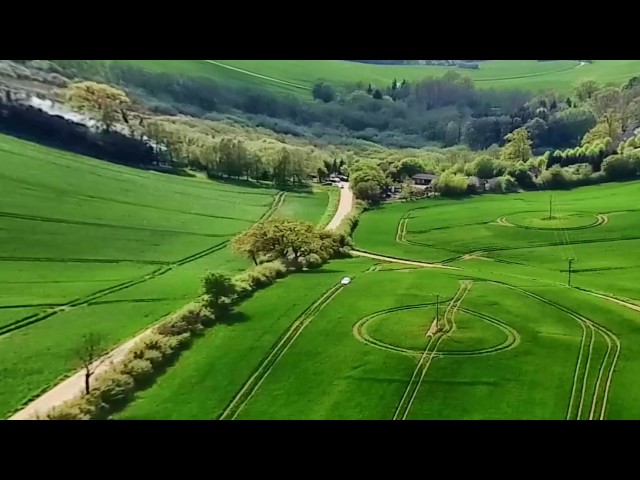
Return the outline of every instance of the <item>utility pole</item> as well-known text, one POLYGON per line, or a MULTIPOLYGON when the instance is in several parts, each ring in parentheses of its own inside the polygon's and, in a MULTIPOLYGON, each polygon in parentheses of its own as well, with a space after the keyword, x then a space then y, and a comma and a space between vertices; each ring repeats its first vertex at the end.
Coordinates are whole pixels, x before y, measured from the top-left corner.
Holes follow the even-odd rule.
POLYGON ((568 286, 572 286, 571 285, 572 265, 575 259, 571 258, 569 259, 568 260, 568 286))
POLYGON ((439 294, 436 294, 436 324, 439 328, 439 294))
POLYGON ((551 221, 552 217, 552 201, 553 197, 554 196, 550 195, 549 212, 549 218, 551 221))

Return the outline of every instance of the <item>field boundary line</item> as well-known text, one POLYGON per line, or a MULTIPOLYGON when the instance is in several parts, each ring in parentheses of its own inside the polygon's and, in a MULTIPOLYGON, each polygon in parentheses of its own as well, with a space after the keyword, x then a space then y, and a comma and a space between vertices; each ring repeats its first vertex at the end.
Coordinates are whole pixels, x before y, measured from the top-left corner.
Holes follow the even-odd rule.
MULTIPOLYGON (((84 226, 102 228, 141 231, 178 234, 217 238, 222 237, 228 237, 228 234, 214 234, 202 233, 168 229, 134 226, 121 225, 95 222, 87 222, 83 221, 57 218, 17 214, 5 212, 0 212, 0 217, 8 218, 26 221, 71 225, 84 226)), ((230 219, 227 217, 218 217, 224 219, 230 219)), ((242 219, 235 219, 243 221, 242 219)))
POLYGON ((259 78, 278 83, 306 90, 310 89, 309 87, 302 85, 271 77, 253 72, 248 71, 240 68, 224 64, 211 60, 204 60, 205 62, 221 67, 241 73, 259 78))

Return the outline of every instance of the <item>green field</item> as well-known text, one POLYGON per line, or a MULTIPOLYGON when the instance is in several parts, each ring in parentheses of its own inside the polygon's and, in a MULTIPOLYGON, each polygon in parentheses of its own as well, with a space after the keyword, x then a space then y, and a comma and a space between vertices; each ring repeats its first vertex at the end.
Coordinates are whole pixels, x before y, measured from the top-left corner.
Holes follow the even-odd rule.
POLYGON ((233 274, 249 266, 247 262, 232 255, 227 245, 232 236, 247 228, 267 214, 300 218, 319 223, 323 220, 329 199, 328 194, 280 193, 270 189, 242 187, 195 178, 186 178, 133 169, 44 147, 5 136, 0 136, 0 190, 2 199, 0 213, 0 416, 5 417, 29 399, 77 368, 73 353, 84 332, 94 331, 102 334, 109 346, 122 342, 198 296, 202 276, 209 269, 233 274))
POLYGON ((141 393, 117 418, 146 419, 640 419, 640 387, 635 379, 640 372, 640 290, 640 262, 634 253, 640 245, 640 210, 635 205, 640 197, 640 181, 587 187, 565 192, 489 195, 463 200, 430 200, 389 205, 364 214, 354 236, 358 249, 398 259, 440 263, 439 268, 425 268, 362 258, 332 262, 319 272, 292 276, 253 297, 239 308, 237 324, 211 330, 147 391, 141 393), (349 286, 338 285, 346 274, 354 279, 349 286), (573 258, 571 287, 567 269, 573 258))
MULTIPOLYGON (((152 72, 163 72, 208 78, 239 86, 258 86, 282 93, 290 93, 310 98, 311 87, 317 82, 322 81, 338 85, 362 82, 384 87, 389 86, 394 79, 416 81, 426 77, 443 75, 452 68, 436 66, 383 66, 336 60, 127 60, 122 62, 132 63, 152 72)), ((590 64, 581 65, 576 61, 554 61, 540 62, 533 60, 493 60, 482 62, 479 70, 457 69, 461 73, 470 76, 480 88, 498 88, 521 89, 538 91, 553 89, 569 94, 577 80, 591 78, 601 83, 623 83, 633 76, 640 74, 640 60, 597 60, 590 64)))

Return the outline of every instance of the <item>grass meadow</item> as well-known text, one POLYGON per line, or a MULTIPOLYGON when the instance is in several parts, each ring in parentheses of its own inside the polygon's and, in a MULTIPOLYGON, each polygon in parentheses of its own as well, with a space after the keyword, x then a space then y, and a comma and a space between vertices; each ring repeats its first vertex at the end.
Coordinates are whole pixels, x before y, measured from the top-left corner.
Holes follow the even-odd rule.
POLYGON ((488 195, 460 200, 432 200, 393 204, 364 213, 355 234, 356 248, 393 258, 442 263, 450 269, 425 268, 363 258, 332 262, 319 272, 292 276, 261 292, 239 308, 237 323, 209 331, 184 357, 125 410, 117 418, 276 419, 640 419, 637 378, 640 362, 636 349, 640 342, 640 292, 636 289, 640 266, 633 253, 640 238, 638 210, 633 199, 640 198, 640 181, 587 187, 565 192, 534 192, 504 196, 488 195), (354 278, 350 285, 341 287, 337 283, 346 274, 354 278), (568 259, 573 259, 570 287, 568 283, 568 259))
POLYGON ((266 214, 296 217, 320 224, 328 208, 329 194, 287 193, 282 200, 275 190, 237 186, 195 178, 185 178, 129 168, 48 148, 6 136, 0 136, 0 191, 2 195, 0 206, 0 416, 6 417, 31 398, 54 384, 77 368, 74 351, 83 335, 89 331, 101 333, 107 346, 115 346, 187 303, 198 295, 202 276, 208 269, 233 274, 249 266, 248 262, 232 255, 227 245, 232 236, 246 229, 266 214))

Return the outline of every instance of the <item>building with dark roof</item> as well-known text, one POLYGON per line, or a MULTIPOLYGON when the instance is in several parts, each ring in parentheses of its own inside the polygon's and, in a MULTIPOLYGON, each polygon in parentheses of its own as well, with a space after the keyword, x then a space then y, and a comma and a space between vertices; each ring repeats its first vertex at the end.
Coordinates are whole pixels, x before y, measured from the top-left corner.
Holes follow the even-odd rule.
POLYGON ((417 185, 431 186, 435 180, 437 180, 438 176, 437 175, 429 174, 417 174, 412 177, 412 178, 416 186, 417 185))

